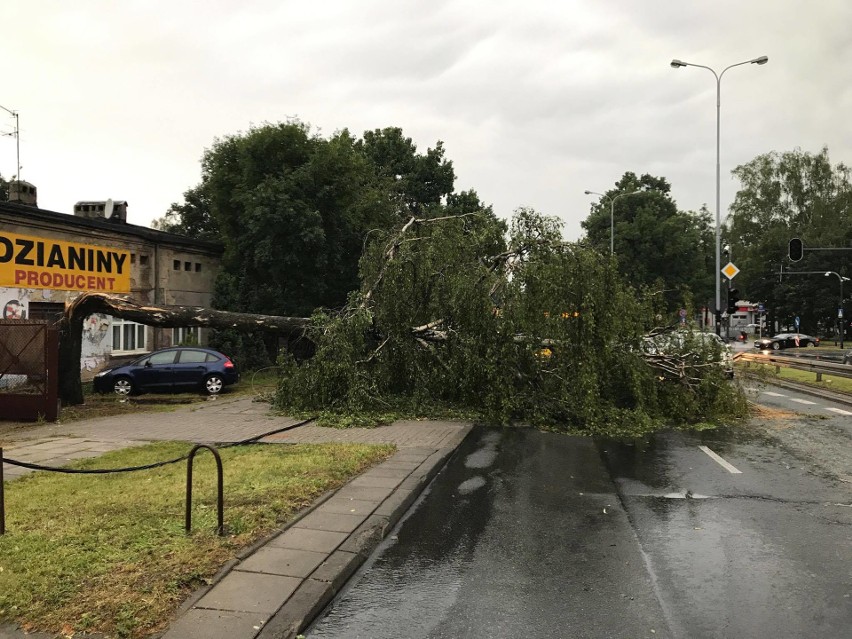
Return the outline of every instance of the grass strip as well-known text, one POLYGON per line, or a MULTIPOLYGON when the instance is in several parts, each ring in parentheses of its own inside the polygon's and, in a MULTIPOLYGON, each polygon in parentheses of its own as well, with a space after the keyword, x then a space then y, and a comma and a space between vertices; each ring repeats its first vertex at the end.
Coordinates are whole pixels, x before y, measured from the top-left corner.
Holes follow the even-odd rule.
MULTIPOLYGON (((253 445, 223 449, 226 537, 216 536, 216 472, 212 454, 201 451, 194 462, 192 534, 184 533, 186 462, 139 472, 102 475, 73 475, 39 472, 6 483, 6 536, 0 536, 0 620, 17 622, 26 630, 70 635, 80 632, 97 632, 116 637, 142 637, 164 630, 181 603, 242 549, 280 527, 319 496, 393 453, 393 446, 320 444, 312 445, 253 445)), ((192 445, 180 442, 164 442, 114 452, 73 464, 77 468, 116 468, 150 463, 186 454, 192 445)))
MULTIPOLYGON (((816 373, 812 371, 805 371, 781 366, 779 372, 775 373, 775 364, 770 365, 753 362, 736 363, 736 367, 747 373, 755 373, 765 380, 777 379, 786 380, 818 388, 844 393, 852 393, 852 379, 823 373, 821 382, 816 382, 816 373)), ((849 371, 852 372, 852 366, 849 371)))

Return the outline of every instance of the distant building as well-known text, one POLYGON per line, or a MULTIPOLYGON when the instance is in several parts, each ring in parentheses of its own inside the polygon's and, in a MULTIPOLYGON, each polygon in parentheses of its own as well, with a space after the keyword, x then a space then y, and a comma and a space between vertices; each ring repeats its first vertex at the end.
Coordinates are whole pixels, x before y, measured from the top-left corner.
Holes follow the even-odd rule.
MULTIPOLYGON (((11 319, 25 318, 55 320, 62 315, 65 303, 86 291, 120 294, 142 303, 209 307, 223 249, 221 245, 126 223, 128 203, 124 201, 77 202, 73 215, 37 209, 35 186, 23 193, 30 201, 0 202, 0 317, 11 319)), ((107 316, 94 315, 87 318, 84 327, 82 370, 93 373, 115 358, 124 358, 179 343, 207 343, 207 331, 194 327, 167 329, 154 328, 107 316)))

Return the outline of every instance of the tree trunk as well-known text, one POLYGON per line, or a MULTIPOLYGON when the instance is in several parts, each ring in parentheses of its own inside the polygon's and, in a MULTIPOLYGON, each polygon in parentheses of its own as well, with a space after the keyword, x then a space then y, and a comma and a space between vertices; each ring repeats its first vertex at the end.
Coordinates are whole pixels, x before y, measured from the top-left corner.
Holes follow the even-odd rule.
POLYGON ((294 334, 302 332, 310 320, 306 318, 260 315, 215 310, 202 307, 140 304, 134 301, 107 294, 85 293, 67 304, 60 328, 59 367, 59 395, 63 405, 77 405, 83 403, 83 396, 80 369, 83 321, 92 313, 101 313, 147 325, 166 328, 198 326, 219 329, 234 329, 247 332, 260 331, 282 334, 294 334))

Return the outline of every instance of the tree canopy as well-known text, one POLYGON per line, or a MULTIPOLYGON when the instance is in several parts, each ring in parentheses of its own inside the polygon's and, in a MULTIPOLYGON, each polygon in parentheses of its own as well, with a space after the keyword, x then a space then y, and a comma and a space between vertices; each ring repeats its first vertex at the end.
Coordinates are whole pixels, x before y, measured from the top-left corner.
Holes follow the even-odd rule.
MULTIPOLYGON (((397 127, 367 131, 359 140, 345 129, 325 138, 298 120, 255 127, 246 132, 219 139, 203 154, 201 183, 185 192, 183 202, 174 204, 154 226, 163 230, 223 242, 225 251, 214 294, 214 307, 233 311, 292 316, 308 316, 317 308, 341 308, 350 292, 358 288, 358 262, 367 239, 388 229, 412 214, 427 218, 454 212, 486 209, 474 192, 453 193, 455 174, 440 141, 424 153, 397 127)), ((219 334, 216 343, 242 353, 257 364, 263 360, 262 350, 255 349, 257 340, 219 334)))
MULTIPOLYGON (((827 147, 815 154, 797 150, 781 153, 774 152, 761 155, 732 171, 741 183, 724 228, 724 241, 730 244, 735 262, 742 272, 736 278, 741 298, 765 302, 770 326, 777 321, 781 329, 792 324, 794 316, 800 316, 802 332, 815 333, 835 325, 839 301, 839 282, 836 276, 825 277, 823 273, 833 271, 845 277, 852 277, 852 251, 806 251, 801 262, 791 263, 787 257, 789 240, 795 237, 801 238, 806 248, 852 248, 852 185, 849 168, 842 164, 832 165, 827 147), (791 271, 809 271, 813 274, 791 275, 791 271), (781 277, 782 266, 787 275, 781 277)), ((850 285, 844 292, 847 298, 852 289, 850 285)))
MULTIPOLYGON (((408 215, 436 216, 453 192, 455 174, 440 141, 423 155, 400 128, 375 129, 358 140, 345 129, 325 139, 301 121, 256 126, 248 132, 219 139, 203 154, 201 183, 185 192, 183 203, 175 203, 156 225, 160 229, 223 242, 226 249, 214 303, 218 308, 272 314, 306 316, 319 307, 342 307, 349 292, 357 288, 357 265, 367 233, 389 228, 408 215)), ((453 197, 454 206, 462 206, 468 197, 474 208, 482 207, 474 193, 453 197)))

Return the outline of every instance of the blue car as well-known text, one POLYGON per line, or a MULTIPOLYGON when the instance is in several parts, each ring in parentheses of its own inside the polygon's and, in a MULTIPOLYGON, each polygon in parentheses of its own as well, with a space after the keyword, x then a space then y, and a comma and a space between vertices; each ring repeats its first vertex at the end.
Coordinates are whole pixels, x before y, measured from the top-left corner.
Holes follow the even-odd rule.
POLYGON ((148 392, 175 392, 199 390, 213 396, 220 393, 225 386, 238 382, 240 378, 239 371, 230 358, 214 350, 196 347, 177 347, 159 350, 145 355, 130 363, 101 371, 94 378, 94 390, 103 393, 114 392, 120 396, 148 392))

